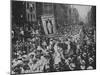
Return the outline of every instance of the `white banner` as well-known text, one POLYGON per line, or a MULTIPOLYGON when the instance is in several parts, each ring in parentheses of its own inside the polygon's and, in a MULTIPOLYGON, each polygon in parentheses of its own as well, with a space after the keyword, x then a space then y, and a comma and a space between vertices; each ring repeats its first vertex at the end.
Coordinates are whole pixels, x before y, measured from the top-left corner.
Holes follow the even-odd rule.
POLYGON ((54 16, 50 15, 50 16, 45 15, 47 16, 43 16, 41 17, 43 26, 45 33, 46 34, 54 34, 56 32, 55 23, 54 16))

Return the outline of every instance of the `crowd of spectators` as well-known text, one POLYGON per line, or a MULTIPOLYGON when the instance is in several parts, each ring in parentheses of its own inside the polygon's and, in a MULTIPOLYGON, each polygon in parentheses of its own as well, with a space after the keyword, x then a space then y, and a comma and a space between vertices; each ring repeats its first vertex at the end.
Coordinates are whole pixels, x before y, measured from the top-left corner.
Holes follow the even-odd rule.
MULTIPOLYGON (((41 33, 38 27, 34 29, 32 27, 28 29, 28 27, 24 28, 23 27, 19 27, 19 28, 12 29, 12 45, 11 62, 11 73, 14 74, 30 73, 45 72, 51 72, 64 71, 81 70, 88 70, 95 69, 96 67, 96 39, 95 28, 92 27, 86 30, 84 29, 82 29, 82 35, 84 35, 81 40, 76 36, 81 36, 81 34, 73 37, 71 35, 70 37, 68 36, 62 37, 56 36, 49 37, 44 35, 40 35, 41 33), (83 43, 78 43, 81 41, 83 43), (76 37, 77 39, 73 39, 76 37)), ((64 32, 65 34, 66 36, 66 32, 64 32)))

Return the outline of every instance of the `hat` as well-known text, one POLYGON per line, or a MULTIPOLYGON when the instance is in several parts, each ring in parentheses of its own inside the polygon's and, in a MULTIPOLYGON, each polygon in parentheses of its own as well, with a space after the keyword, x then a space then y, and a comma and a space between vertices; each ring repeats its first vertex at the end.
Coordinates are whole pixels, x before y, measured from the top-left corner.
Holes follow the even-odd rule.
POLYGON ((87 70, 92 70, 93 68, 94 67, 91 66, 87 67, 87 70))

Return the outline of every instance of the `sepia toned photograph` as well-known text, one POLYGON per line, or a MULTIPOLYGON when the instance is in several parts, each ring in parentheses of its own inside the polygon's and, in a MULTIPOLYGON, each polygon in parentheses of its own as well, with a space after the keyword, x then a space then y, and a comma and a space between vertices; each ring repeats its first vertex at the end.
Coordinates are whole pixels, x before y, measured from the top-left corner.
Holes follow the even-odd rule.
POLYGON ((29 1, 25 1, 11 0, 11 14, 10 12, 11 20, 11 32, 10 30, 11 36, 11 51, 10 49, 11 56, 10 60, 11 64, 10 66, 11 70, 11 75, 29 74, 42 73, 56 72, 69 71, 74 71, 91 70, 91 71, 96 69, 96 6, 90 5, 73 4, 57 3, 41 2, 29 1))

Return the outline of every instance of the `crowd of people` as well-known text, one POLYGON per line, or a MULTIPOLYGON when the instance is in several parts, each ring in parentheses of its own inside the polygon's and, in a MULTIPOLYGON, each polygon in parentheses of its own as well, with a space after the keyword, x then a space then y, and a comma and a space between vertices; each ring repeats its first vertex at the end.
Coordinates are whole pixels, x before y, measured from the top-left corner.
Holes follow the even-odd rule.
POLYGON ((16 32, 16 27, 15 30, 12 30, 12 46, 11 63, 11 73, 14 74, 30 73, 45 72, 51 72, 64 71, 81 70, 88 70, 95 69, 96 67, 96 39, 95 28, 91 28, 87 30, 83 29, 85 30, 82 29, 82 35, 84 35, 82 39, 80 38, 81 34, 73 37, 71 36, 57 36, 47 37, 49 36, 40 35, 39 29, 37 29, 31 28, 29 32, 29 29, 28 31, 26 26, 26 29, 26 30, 21 27, 19 27, 19 32, 16 32), (81 41, 83 43, 78 43, 81 41), (76 37, 79 36, 78 38, 76 37), (16 35, 17 34, 19 35, 16 35))

